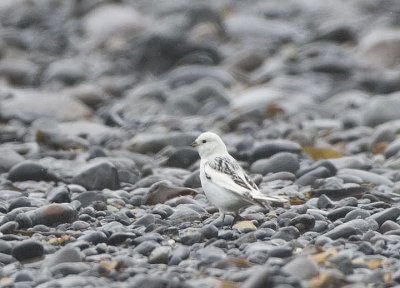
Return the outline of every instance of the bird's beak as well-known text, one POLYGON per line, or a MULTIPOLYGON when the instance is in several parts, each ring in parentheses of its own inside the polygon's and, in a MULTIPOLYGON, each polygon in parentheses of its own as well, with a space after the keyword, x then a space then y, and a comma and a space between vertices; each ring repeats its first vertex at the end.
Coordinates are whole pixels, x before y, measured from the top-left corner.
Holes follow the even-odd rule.
POLYGON ((198 146, 198 143, 195 141, 190 145, 195 148, 196 147, 198 146))

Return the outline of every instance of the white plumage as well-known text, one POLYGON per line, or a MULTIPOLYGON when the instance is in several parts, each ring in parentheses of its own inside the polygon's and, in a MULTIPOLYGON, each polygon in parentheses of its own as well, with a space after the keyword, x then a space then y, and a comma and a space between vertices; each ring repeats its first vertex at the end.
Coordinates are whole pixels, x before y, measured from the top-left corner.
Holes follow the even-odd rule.
POLYGON ((275 202, 284 203, 288 201, 285 197, 270 196, 266 196, 261 193, 257 186, 249 177, 234 158, 229 154, 224 143, 217 134, 210 132, 204 132, 192 144, 198 151, 201 158, 200 167, 200 178, 203 189, 209 201, 219 209, 222 218, 224 218, 226 212, 232 212, 238 214, 239 209, 255 204, 265 207, 264 202, 275 202))

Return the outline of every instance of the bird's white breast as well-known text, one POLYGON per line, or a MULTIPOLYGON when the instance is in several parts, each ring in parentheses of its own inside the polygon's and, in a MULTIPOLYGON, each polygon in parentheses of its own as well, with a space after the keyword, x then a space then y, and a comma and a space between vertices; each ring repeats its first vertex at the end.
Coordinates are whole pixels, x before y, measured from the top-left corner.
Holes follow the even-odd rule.
POLYGON ((215 206, 219 209, 226 211, 230 211, 235 212, 241 208, 252 204, 246 201, 239 195, 227 189, 221 187, 215 184, 214 184, 212 180, 213 175, 206 175, 205 172, 204 166, 207 162, 207 160, 202 159, 200 165, 201 169, 200 170, 200 178, 203 190, 209 201, 215 206), (208 180, 207 176, 210 178, 212 178, 208 180))

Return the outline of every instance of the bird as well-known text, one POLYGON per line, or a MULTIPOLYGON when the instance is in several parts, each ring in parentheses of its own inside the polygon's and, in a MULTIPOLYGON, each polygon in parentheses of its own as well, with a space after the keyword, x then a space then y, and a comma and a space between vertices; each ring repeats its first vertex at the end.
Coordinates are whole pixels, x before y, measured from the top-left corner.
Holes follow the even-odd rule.
POLYGON ((235 214, 232 226, 239 214, 240 209, 253 205, 258 205, 265 208, 270 208, 268 202, 286 203, 289 200, 282 196, 266 196, 262 194, 257 186, 254 182, 246 173, 235 159, 229 154, 226 146, 220 137, 216 134, 212 132, 204 132, 198 136, 196 140, 190 145, 198 151, 200 158, 200 178, 203 191, 210 202, 219 209, 220 216, 223 224, 227 211, 235 214))

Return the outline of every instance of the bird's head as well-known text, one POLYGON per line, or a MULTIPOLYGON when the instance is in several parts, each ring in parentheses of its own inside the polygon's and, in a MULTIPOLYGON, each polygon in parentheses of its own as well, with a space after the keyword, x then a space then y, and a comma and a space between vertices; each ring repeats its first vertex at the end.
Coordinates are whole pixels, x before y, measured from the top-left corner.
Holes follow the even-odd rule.
POLYGON ((207 132, 203 133, 193 142, 191 146, 195 148, 198 151, 201 158, 206 158, 213 155, 217 155, 224 154, 228 153, 225 145, 221 139, 217 134, 210 132, 207 132))

